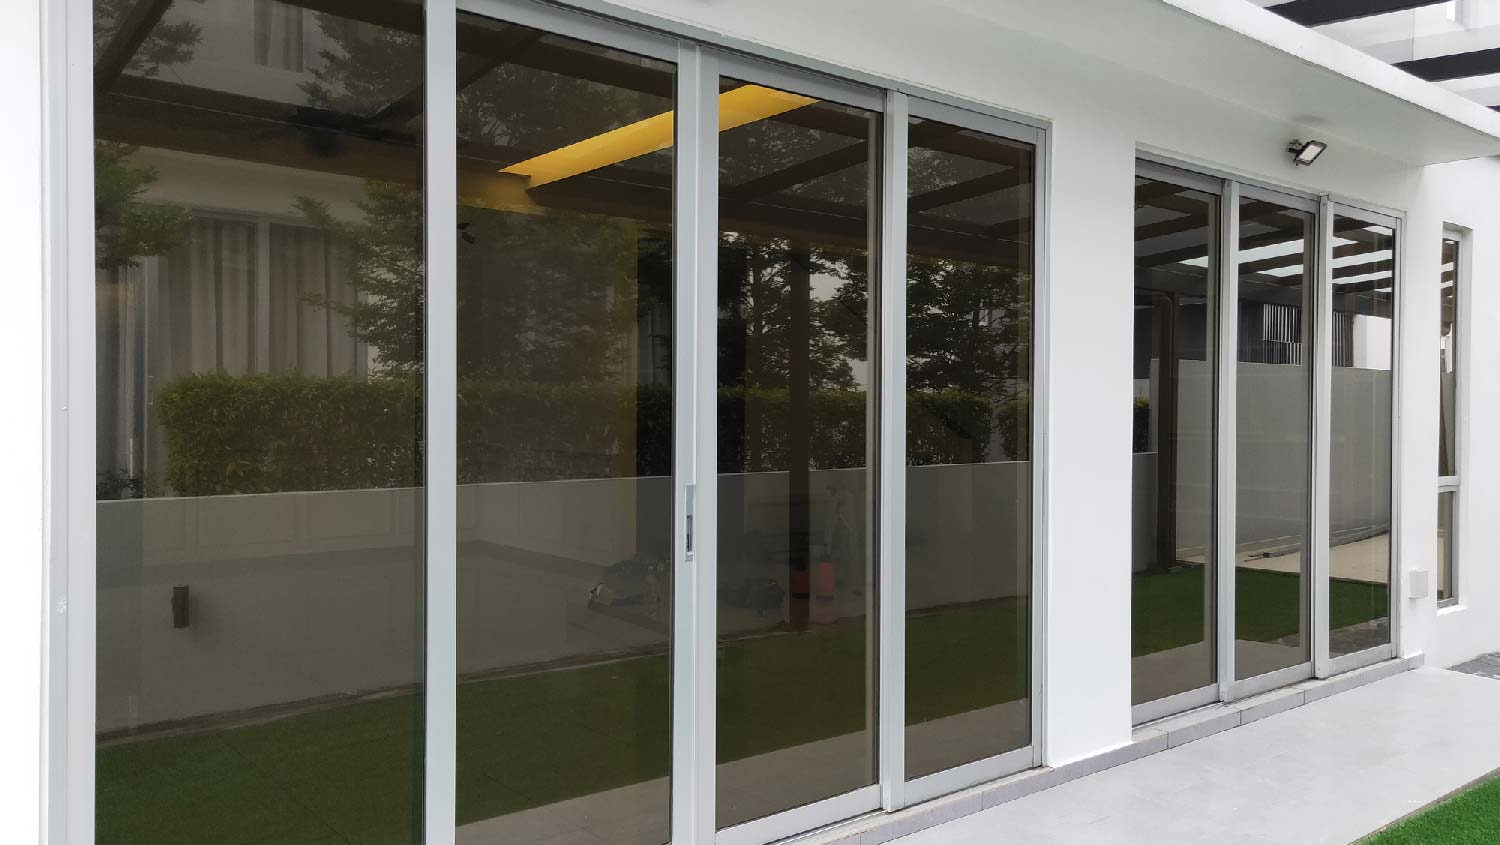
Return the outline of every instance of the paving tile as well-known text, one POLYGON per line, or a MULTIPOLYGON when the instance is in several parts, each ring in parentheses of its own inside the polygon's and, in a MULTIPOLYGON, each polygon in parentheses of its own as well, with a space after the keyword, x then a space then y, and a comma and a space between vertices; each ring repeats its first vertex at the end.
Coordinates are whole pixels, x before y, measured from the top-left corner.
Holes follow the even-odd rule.
MULTIPOLYGON (((900 845, 981 845, 1001 841, 1045 845, 1053 843, 1263 845, 1288 842, 1337 845, 1354 840, 1500 766, 1500 685, 1485 677, 1426 667, 1365 683, 1391 669, 1381 669, 1321 687, 1345 690, 1295 707, 1297 692, 1248 700, 1232 713, 1173 724, 1184 736, 1248 714, 1245 724, 1031 794, 997 801, 1022 780, 982 791, 984 810, 905 836, 900 845), (1440 725, 1429 717, 1435 710, 1446 714, 1440 725)), ((1044 770, 1026 786, 1059 780, 1066 772, 1044 770)), ((1158 734, 1137 732, 1137 746, 1161 742, 1158 734)))

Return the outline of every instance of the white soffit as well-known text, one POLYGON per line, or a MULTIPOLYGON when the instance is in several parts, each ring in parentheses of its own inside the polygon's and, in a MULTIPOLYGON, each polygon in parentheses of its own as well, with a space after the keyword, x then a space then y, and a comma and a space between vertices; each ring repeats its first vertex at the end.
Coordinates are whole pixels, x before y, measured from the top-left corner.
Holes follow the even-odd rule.
POLYGON ((1417 78, 1346 45, 1243 0, 1056 0, 996 3, 992 0, 943 0, 947 6, 1108 61, 1364 147, 1404 162, 1422 165, 1500 154, 1500 114, 1442 87, 1417 78))

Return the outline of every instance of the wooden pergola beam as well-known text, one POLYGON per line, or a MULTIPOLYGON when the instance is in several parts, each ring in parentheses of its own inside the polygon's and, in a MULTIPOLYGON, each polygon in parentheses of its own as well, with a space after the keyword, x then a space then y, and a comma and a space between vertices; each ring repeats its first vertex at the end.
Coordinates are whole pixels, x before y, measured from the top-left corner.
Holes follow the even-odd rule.
POLYGON ((173 0, 138 0, 120 22, 113 36, 103 50, 95 64, 94 79, 94 89, 96 94, 106 91, 120 78, 134 56, 172 4, 173 0))

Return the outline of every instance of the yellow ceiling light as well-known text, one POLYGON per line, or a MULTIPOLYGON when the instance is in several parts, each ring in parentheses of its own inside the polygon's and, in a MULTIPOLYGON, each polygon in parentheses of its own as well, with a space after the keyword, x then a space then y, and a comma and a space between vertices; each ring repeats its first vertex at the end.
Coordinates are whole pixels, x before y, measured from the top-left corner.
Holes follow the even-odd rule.
MULTIPOLYGON (((669 147, 673 141, 673 112, 666 112, 583 140, 507 167, 499 172, 525 177, 529 189, 579 175, 669 147)), ((756 85, 746 85, 720 94, 719 102, 719 130, 724 131, 771 117, 814 103, 816 99, 756 85)))

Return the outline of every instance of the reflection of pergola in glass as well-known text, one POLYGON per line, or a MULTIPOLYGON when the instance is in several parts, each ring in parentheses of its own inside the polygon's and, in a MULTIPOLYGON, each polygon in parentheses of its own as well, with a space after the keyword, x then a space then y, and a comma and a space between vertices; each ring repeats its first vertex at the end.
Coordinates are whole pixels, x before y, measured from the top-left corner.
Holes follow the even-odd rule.
MULTIPOLYGON (((423 90, 419 84, 384 104, 356 114, 258 97, 131 73, 129 64, 172 5, 171 0, 139 0, 102 44, 96 61, 97 129, 99 137, 126 143, 415 185, 412 156, 391 154, 390 147, 417 147, 423 90)), ((763 93, 732 125, 768 118, 850 138, 851 144, 742 185, 722 185, 724 223, 734 230, 778 237, 814 230, 821 238, 862 244, 866 234, 865 215, 855 205, 799 197, 787 190, 841 170, 867 156, 868 132, 864 122, 806 98, 746 85, 763 93)), ((529 204, 603 212, 667 224, 672 175, 630 167, 630 144, 616 145, 614 161, 607 145, 598 145, 599 166, 564 168, 530 189, 515 176, 518 165, 561 150, 521 149, 497 144, 461 142, 459 164, 465 203, 509 208, 529 204)), ((984 143, 946 129, 914 129, 911 144, 1006 165, 1007 171, 911 197, 911 251, 936 257, 1017 265, 1017 254, 997 254, 998 243, 1030 242, 1028 218, 982 227, 928 214, 938 208, 1023 183, 1030 178, 1025 154, 1010 146, 984 143)), ((457 85, 460 93, 505 63, 669 98, 675 90, 672 73, 628 61, 616 54, 547 39, 536 29, 459 18, 457 85)), ((288 5, 415 36, 423 30, 420 4, 368 4, 345 0, 296 0, 288 5)), ((646 143, 637 154, 662 147, 646 143)))
MULTIPOLYGON (((1301 286, 1308 245, 1301 219, 1285 215, 1281 207, 1269 202, 1246 202, 1240 212, 1241 223, 1261 223, 1267 231, 1243 236, 1240 241, 1239 281, 1241 298, 1301 308, 1301 294, 1287 286, 1301 286)), ((1382 254, 1382 237, 1361 221, 1340 217, 1335 222, 1333 251, 1336 312, 1388 316, 1395 264, 1387 243, 1382 254), (1370 255, 1370 261, 1355 264, 1336 264, 1343 259, 1370 255), (1343 302, 1344 297, 1354 294, 1370 294, 1355 301, 1343 302)), ((1204 247, 1198 244, 1178 248, 1165 243, 1163 250, 1136 255, 1138 269, 1170 270, 1173 266, 1208 260, 1204 247)), ((1137 243, 1201 227, 1202 220, 1186 215, 1136 228, 1137 243)), ((1152 199, 1161 207, 1172 208, 1170 196, 1152 199)))

